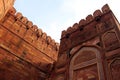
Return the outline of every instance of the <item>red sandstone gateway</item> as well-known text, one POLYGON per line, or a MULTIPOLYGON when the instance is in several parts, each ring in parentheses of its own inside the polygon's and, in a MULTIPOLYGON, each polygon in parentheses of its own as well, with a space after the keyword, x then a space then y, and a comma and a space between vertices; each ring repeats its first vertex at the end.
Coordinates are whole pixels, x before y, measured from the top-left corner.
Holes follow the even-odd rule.
MULTIPOLYGON (((6 12, 3 12, 2 7, 4 6, 0 6, 0 14, 1 13, 5 13, 0 16, 0 71, 0 80, 120 80, 120 27, 119 23, 112 12, 108 6, 109 5, 104 5, 102 8, 102 13, 100 10, 96 10, 93 14, 93 17, 92 15, 88 15, 85 20, 81 19, 79 23, 74 23, 73 27, 69 27, 67 30, 62 32, 62 35, 60 45, 57 43, 49 36, 40 29, 38 29, 36 25, 35 25, 20 13, 18 11, 17 14, 15 9, 11 7, 14 1, 15 0, 4 0, 6 5, 10 6, 10 9, 6 9, 6 12)), ((0 3, 2 4, 2 0, 0 3)))

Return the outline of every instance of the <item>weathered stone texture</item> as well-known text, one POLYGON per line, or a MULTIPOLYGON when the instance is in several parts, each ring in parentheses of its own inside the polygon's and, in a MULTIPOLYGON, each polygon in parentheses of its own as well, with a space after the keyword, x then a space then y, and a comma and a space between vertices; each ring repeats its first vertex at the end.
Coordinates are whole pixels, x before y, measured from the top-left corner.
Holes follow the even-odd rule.
POLYGON ((82 19, 79 23, 76 23, 72 26, 74 27, 69 27, 68 29, 63 31, 61 37, 59 52, 58 60, 55 65, 55 68, 51 75, 50 80, 59 80, 119 80, 120 78, 120 70, 119 72, 120 66, 120 28, 119 30, 120 25, 118 21, 116 19, 114 15, 107 4, 103 6, 101 10, 97 10, 93 13, 93 17, 91 14, 86 17, 86 19, 82 19))
POLYGON ((30 21, 20 13, 16 13, 16 10, 13 8, 11 8, 7 13, 4 18, 1 19, 0 24, 0 60, 1 58, 0 65, 1 65, 0 69, 4 71, 0 72, 0 79, 8 80, 9 77, 9 80, 30 80, 36 80, 40 79, 41 80, 47 78, 47 76, 51 70, 54 62, 57 61, 57 56, 59 48, 59 44, 54 41, 53 39, 40 29, 30 21), (5 76, 1 75, 4 74, 5 74, 5 76), (11 69, 6 69, 9 68, 11 69), (10 64, 10 68, 9 66, 10 64), (12 74, 9 74, 10 73, 12 74))
MULTIPOLYGON (((0 23, 0 80, 119 80, 120 78, 120 25, 119 23, 110 9, 108 5, 104 5, 101 10, 96 10, 91 16, 91 14, 86 17, 86 19, 82 19, 78 22, 80 23, 76 23, 71 27, 70 27, 66 30, 62 31, 60 44, 60 48, 59 49, 59 44, 57 43, 49 36, 30 21, 19 12, 16 12, 15 8, 13 8, 9 9, 10 5, 11 5, 13 0, 6 0, 7 7, 9 10, 5 15, 5 11, 4 13, 4 18, 1 18, 0 23)), ((0 12, 3 12, 3 9, 1 7, 0 12)), ((0 7, 3 6, 2 0, 0 3, 2 4, 0 7)))

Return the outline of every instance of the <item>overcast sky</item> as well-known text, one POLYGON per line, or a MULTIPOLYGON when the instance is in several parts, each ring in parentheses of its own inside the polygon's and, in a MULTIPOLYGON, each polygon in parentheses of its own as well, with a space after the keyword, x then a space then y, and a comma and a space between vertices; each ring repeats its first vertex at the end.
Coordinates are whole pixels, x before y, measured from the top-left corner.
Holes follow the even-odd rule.
POLYGON ((44 31, 42 32, 46 32, 47 34, 48 35, 52 37, 53 40, 54 38, 56 42, 59 42, 61 35, 61 31, 65 30, 70 26, 77 22, 78 23, 81 19, 85 19, 86 16, 90 14, 93 14, 94 11, 98 9, 101 9, 102 6, 107 3, 110 7, 119 21, 120 21, 120 0, 16 0, 14 6, 18 12, 20 12, 30 20, 36 25, 44 31))

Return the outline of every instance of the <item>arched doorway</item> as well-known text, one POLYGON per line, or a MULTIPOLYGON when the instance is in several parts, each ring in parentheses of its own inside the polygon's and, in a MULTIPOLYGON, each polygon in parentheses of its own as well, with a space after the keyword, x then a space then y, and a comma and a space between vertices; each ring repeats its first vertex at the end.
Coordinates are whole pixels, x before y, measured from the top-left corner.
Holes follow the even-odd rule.
POLYGON ((97 48, 93 47, 84 47, 82 48, 76 53, 75 54, 72 58, 70 62, 69 76, 69 80, 104 80, 103 67, 102 69, 101 57, 100 52, 97 48))

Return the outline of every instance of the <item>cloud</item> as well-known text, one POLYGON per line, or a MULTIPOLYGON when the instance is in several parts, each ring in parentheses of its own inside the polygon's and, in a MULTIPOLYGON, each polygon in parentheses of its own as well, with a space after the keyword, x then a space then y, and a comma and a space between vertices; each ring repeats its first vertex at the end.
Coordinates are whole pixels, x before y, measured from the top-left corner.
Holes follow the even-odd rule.
POLYGON ((65 16, 71 15, 70 16, 66 18, 64 17, 63 16, 64 22, 60 22, 62 21, 60 19, 57 24, 61 24, 61 26, 55 25, 59 27, 55 29, 57 30, 58 29, 60 29, 56 32, 56 36, 58 33, 60 36, 60 33, 62 30, 66 30, 69 26, 71 26, 75 23, 80 21, 81 19, 85 19, 86 16, 90 14, 93 14, 94 11, 98 9, 101 9, 102 6, 106 4, 109 4, 111 8, 115 13, 115 14, 120 22, 120 12, 117 12, 120 11, 120 9, 118 10, 118 8, 120 1, 118 0, 118 2, 116 1, 113 2, 113 0, 109 1, 111 0, 96 0, 98 1, 94 0, 90 1, 92 0, 63 0, 63 1, 60 7, 61 13, 62 11, 65 16), (59 30, 60 32, 58 32, 59 30))
MULTIPOLYGON (((61 8, 62 10, 67 12, 68 13, 75 15, 73 16, 75 20, 81 20, 79 19, 84 18, 88 15, 91 14, 97 9, 101 9, 101 7, 107 3, 108 4, 110 4, 108 5, 112 8, 110 9, 114 9, 112 10, 116 13, 114 14, 120 15, 120 11, 119 13, 120 8, 118 8, 120 1, 119 0, 115 1, 111 0, 96 0, 98 1, 94 0, 64 0, 63 3, 62 7, 61 8)), ((118 18, 120 17, 119 15, 118 18)))
MULTIPOLYGON (((33 8, 32 10, 36 10, 35 9, 39 12, 34 11, 30 13, 27 9, 22 12, 25 12, 26 10, 26 15, 29 15, 30 20, 34 22, 35 22, 36 26, 37 25, 45 32, 54 39, 55 39, 55 41, 59 42, 59 40, 61 36, 61 32, 71 26, 75 23, 77 22, 78 23, 81 19, 85 19, 86 16, 90 14, 94 14, 92 13, 97 9, 101 9, 102 6, 107 3, 111 6, 110 7, 114 13, 115 15, 118 19, 120 22, 120 8, 118 7, 120 2, 120 0, 112 1, 114 0, 61 0, 58 2, 56 1, 57 5, 56 3, 56 6, 54 1, 48 4, 51 6, 47 7, 46 6, 47 4, 40 5, 39 7, 34 6, 35 5, 37 4, 33 4, 34 7, 33 8), (35 14, 36 13, 38 14, 35 14)), ((15 6, 22 7, 23 5, 21 6, 22 3, 19 3, 18 1, 19 6, 17 5, 15 6)), ((28 5, 27 6, 31 6, 31 4, 28 5)), ((45 2, 46 4, 46 1, 42 1, 45 2)), ((25 9, 25 8, 21 8, 24 9, 25 9)), ((17 0, 19 1, 21 0, 17 0)), ((25 7, 26 5, 24 6, 25 7)))
POLYGON ((116 16, 117 16, 118 19, 119 17, 118 21, 120 18, 120 13, 118 11, 117 6, 119 5, 118 2, 106 0, 97 0, 99 1, 94 0, 90 1, 92 0, 61 0, 63 1, 61 5, 59 6, 58 10, 63 14, 62 16, 58 16, 58 19, 50 22, 48 26, 49 26, 48 31, 47 29, 48 34, 58 42, 59 42, 59 41, 61 34, 62 31, 67 29, 67 28, 71 26, 75 23, 80 21, 81 19, 85 19, 87 15, 92 14, 93 14, 94 11, 98 9, 101 9, 102 6, 106 4, 106 3, 110 5, 111 9, 113 9, 113 12, 114 10, 116 16))

